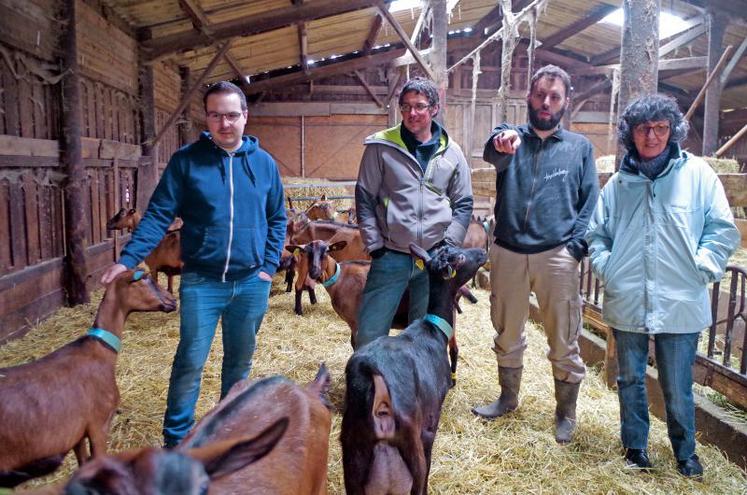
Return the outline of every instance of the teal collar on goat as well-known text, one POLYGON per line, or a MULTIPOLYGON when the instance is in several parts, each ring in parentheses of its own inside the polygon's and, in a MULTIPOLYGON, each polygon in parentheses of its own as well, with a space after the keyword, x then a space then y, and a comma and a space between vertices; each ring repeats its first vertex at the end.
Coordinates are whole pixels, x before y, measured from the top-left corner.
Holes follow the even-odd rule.
POLYGON ((104 329, 96 327, 92 327, 87 331, 87 335, 99 339, 112 349, 117 353, 119 353, 121 349, 121 340, 117 336, 110 332, 104 329))
POLYGON ((328 287, 332 286, 338 280, 341 269, 339 263, 337 263, 336 268, 334 275, 325 281, 322 282, 322 284, 325 288, 328 287))
POLYGON ((437 328, 443 333, 444 333, 447 339, 451 339, 454 333, 453 327, 445 320, 442 318, 433 314, 426 314, 423 319, 433 325, 437 328))

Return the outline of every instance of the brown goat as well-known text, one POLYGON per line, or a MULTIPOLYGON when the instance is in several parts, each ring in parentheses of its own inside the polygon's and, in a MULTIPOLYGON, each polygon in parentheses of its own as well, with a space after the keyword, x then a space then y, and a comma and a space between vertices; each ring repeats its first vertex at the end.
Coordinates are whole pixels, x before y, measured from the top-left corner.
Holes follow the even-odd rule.
POLYGON ((108 287, 99 306, 92 330, 87 334, 36 361, 0 370, 0 467, 0 486, 14 486, 28 479, 50 473, 57 469, 67 453, 73 449, 80 465, 90 457, 84 441, 88 440, 91 456, 98 456, 105 453, 109 426, 119 401, 119 394, 115 378, 115 365, 124 323, 129 313, 139 311, 155 311, 172 312, 176 306, 174 298, 155 284, 149 276, 140 271, 128 271, 119 275, 108 287))
POLYGON ((198 423, 188 437, 171 452, 150 448, 100 460, 85 466, 76 473, 67 485, 69 493, 121 495, 138 494, 215 494, 256 493, 279 495, 320 495, 326 493, 328 451, 331 416, 326 397, 331 380, 323 364, 314 380, 304 388, 280 376, 238 382, 220 403, 198 423))
POLYGON ((335 220, 340 223, 349 224, 357 224, 357 220, 356 209, 353 207, 345 209, 338 209, 336 213, 337 213, 335 220))
MULTIPOLYGON (((183 220, 178 217, 170 224, 164 237, 145 259, 144 262, 149 269, 154 279, 158 282, 158 273, 163 272, 167 277, 167 290, 173 294, 173 277, 181 274, 183 263, 181 258, 180 230, 183 225, 183 220)), ((126 210, 123 208, 107 222, 107 230, 113 230, 126 228, 130 231, 137 227, 141 219, 140 213, 135 209, 126 210)))
POLYGON ((319 200, 314 202, 313 204, 306 209, 305 213, 310 220, 334 220, 336 215, 335 209, 331 202, 327 198, 326 194, 322 194, 319 200))

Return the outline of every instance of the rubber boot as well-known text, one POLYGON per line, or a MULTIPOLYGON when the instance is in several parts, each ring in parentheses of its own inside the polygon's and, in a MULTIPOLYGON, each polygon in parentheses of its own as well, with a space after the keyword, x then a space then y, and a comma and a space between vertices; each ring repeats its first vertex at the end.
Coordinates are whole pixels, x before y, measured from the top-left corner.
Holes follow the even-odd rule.
POLYGON ((490 404, 473 408, 472 413, 485 419, 493 419, 504 415, 515 410, 518 406, 518 397, 520 386, 523 367, 515 368, 499 367, 499 382, 501 389, 500 397, 495 401, 490 404))
POLYGON ((580 387, 580 383, 571 383, 565 382, 555 379, 555 393, 556 401, 555 424, 555 438, 558 443, 562 444, 570 442, 576 429, 576 404, 580 387))

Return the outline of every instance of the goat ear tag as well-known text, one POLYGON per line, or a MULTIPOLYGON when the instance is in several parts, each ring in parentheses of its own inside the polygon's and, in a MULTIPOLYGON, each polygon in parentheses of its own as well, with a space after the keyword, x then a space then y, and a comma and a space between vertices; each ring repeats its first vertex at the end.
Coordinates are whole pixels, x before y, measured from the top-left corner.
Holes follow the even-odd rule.
POLYGON ((138 281, 143 277, 144 273, 143 271, 139 270, 133 273, 132 279, 133 283, 134 281, 138 281))
POLYGON ((415 264, 421 271, 425 269, 424 263, 422 259, 418 258, 417 260, 416 258, 415 264))
POLYGON ((298 248, 296 248, 293 253, 294 256, 299 256, 300 254, 300 249, 298 248))
POLYGON ((456 277, 457 271, 450 265, 448 265, 448 275, 447 279, 452 279, 456 277))

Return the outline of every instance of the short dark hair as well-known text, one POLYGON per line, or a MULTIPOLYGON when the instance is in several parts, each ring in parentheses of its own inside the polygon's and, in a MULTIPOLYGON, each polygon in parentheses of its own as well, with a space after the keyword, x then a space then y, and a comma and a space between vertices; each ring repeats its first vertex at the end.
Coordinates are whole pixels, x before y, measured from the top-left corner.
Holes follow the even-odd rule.
POLYGON ((429 105, 433 107, 439 105, 439 97, 438 90, 434 82, 428 79, 421 77, 415 77, 408 80, 403 87, 399 95, 398 101, 400 106, 403 104, 404 95, 409 92, 413 92, 424 95, 428 100, 429 105))
POLYGON ((651 94, 639 98, 630 103, 624 111, 618 123, 618 141, 630 152, 636 149, 633 138, 633 129, 639 124, 652 121, 668 120, 670 124, 670 130, 669 143, 675 142, 679 143, 686 138, 689 129, 689 125, 679 108, 675 99, 670 96, 662 94, 651 94))
POLYGON ((246 97, 243 91, 236 85, 228 81, 219 81, 209 86, 203 97, 203 104, 206 111, 208 106, 206 106, 208 97, 212 94, 237 94, 239 97, 242 111, 246 111, 248 109, 246 97))
POLYGON ((571 96, 572 88, 570 76, 566 71, 559 67, 554 65, 545 65, 537 70, 532 77, 530 83, 530 94, 534 89, 537 81, 545 77, 552 80, 559 79, 561 80, 565 88, 565 95, 567 98, 571 96))

